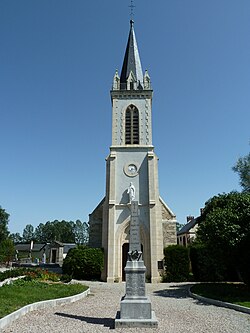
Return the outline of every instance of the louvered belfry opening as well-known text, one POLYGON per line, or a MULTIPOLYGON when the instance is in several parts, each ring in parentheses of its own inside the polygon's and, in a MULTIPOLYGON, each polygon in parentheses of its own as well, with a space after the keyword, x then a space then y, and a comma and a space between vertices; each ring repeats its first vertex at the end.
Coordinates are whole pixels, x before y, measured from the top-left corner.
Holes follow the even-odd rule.
POLYGON ((139 112, 137 108, 133 105, 131 105, 127 108, 126 112, 125 121, 125 143, 128 144, 139 144, 139 112))

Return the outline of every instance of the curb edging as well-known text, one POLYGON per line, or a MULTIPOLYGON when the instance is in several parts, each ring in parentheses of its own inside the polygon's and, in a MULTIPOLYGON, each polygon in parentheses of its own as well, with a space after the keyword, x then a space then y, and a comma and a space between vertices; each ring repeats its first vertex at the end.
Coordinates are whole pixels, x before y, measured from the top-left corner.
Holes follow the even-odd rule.
POLYGON ((188 290, 188 292, 189 296, 193 298, 201 301, 207 303, 214 305, 231 309, 245 313, 250 314, 250 308, 230 303, 217 300, 208 298, 195 294, 191 292, 191 287, 193 286, 190 286, 188 290))
POLYGON ((0 287, 1 287, 7 284, 7 285, 11 283, 12 281, 16 281, 16 280, 24 278, 26 276, 17 276, 19 277, 8 278, 0 282, 0 287))
POLYGON ((67 297, 55 299, 36 302, 25 306, 6 316, 1 319, 0 320, 0 330, 9 325, 14 321, 28 313, 32 311, 37 310, 44 309, 48 307, 52 307, 63 304, 70 303, 77 301, 87 296, 90 292, 90 288, 87 289, 87 290, 82 293, 75 295, 67 297))

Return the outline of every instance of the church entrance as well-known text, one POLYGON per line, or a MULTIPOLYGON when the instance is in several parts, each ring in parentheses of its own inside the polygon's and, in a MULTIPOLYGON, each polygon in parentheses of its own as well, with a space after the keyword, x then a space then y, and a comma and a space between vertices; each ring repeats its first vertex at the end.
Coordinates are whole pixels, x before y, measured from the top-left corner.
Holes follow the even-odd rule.
POLYGON ((124 269, 126 265, 129 249, 129 243, 124 243, 122 247, 122 281, 125 281, 125 273, 124 269))
MULTIPOLYGON (((125 268, 128 256, 129 248, 129 243, 124 243, 122 247, 122 281, 125 281, 125 273, 124 268, 125 268)), ((141 243, 141 250, 143 254, 143 246, 141 243)))

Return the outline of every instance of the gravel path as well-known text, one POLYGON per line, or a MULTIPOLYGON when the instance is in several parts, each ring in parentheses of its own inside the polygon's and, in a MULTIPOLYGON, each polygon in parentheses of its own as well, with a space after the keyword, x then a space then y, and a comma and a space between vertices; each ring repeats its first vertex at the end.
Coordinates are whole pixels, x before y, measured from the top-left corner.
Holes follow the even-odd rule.
MULTIPOLYGON (((189 297, 187 293, 188 284, 171 284, 147 284, 147 293, 151 299, 153 309, 159 322, 159 328, 141 329, 137 328, 125 329, 117 329, 113 332, 120 332, 125 333, 130 332, 181 333, 185 332, 200 333, 250 333, 250 315, 241 313, 234 310, 222 308, 202 303, 189 297)), ((19 333, 79 333, 91 333, 108 332, 114 328, 114 320, 116 313, 120 308, 120 298, 124 295, 125 283, 115 284, 110 284, 98 282, 85 282, 91 289, 91 294, 87 297, 77 302, 62 306, 55 307, 40 311, 34 311, 19 319, 2 331, 4 333, 8 333, 12 332, 19 333)))

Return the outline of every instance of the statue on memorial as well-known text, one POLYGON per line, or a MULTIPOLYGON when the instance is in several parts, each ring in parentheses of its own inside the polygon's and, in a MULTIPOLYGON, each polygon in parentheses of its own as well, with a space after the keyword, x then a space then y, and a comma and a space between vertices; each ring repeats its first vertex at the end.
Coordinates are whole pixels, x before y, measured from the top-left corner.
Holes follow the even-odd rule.
POLYGON ((135 200, 135 188, 132 182, 131 181, 128 189, 127 192, 129 195, 129 201, 130 203, 135 200))

